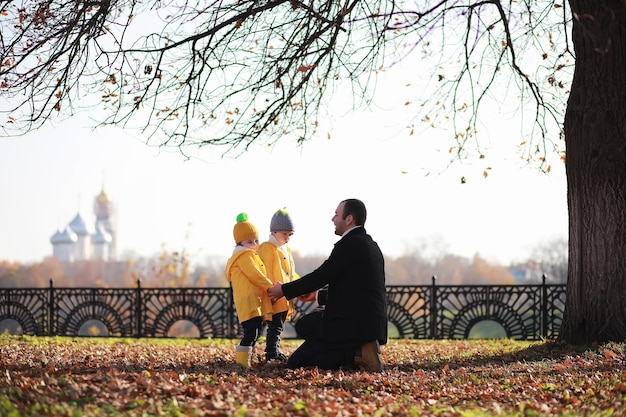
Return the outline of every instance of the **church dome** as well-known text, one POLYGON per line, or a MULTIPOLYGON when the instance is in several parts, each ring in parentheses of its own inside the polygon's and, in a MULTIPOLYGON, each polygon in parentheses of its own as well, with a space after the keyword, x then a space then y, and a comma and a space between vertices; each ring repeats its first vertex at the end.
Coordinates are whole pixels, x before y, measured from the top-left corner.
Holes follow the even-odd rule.
POLYGON ((85 222, 81 216, 79 212, 74 218, 69 224, 69 226, 73 232, 80 236, 86 235, 90 234, 90 231, 85 222))
POLYGON ((106 231, 102 225, 103 224, 98 224, 95 234, 92 237, 92 242, 96 244, 100 244, 112 242, 112 238, 111 234, 106 231))
POLYGON ((111 198, 103 186, 101 191, 99 195, 96 198, 99 203, 107 203, 112 201, 111 198))
POLYGON ((50 241, 53 245, 63 243, 73 243, 78 240, 77 235, 67 227, 65 229, 57 231, 51 238, 50 241))

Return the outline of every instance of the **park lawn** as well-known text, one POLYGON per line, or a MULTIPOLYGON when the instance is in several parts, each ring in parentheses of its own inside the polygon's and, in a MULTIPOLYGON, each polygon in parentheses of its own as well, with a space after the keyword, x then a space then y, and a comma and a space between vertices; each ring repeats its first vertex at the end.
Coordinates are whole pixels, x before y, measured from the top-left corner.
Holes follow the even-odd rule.
MULTIPOLYGON (((252 369, 244 370, 234 362, 235 340, 213 339, 134 339, 38 337, 2 335, 0 339, 0 416, 299 416, 488 416, 619 416, 626 415, 626 344, 616 343, 577 347, 549 342, 522 342, 505 339, 448 341, 418 340, 392 340, 382 349, 386 370, 381 373, 369 373, 356 370, 327 371, 315 369, 288 370, 282 365, 256 362, 252 369)), ((301 341, 283 341, 283 351, 289 355, 301 341)), ((261 354, 265 344, 262 339, 256 351, 261 354)))

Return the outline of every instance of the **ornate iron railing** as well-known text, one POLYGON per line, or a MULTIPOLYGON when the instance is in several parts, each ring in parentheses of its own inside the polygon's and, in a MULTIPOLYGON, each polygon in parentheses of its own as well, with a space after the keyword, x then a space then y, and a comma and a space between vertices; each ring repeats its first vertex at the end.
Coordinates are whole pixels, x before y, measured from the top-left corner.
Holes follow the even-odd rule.
MULTIPOLYGON (((7 332, 31 335, 87 336, 92 335, 84 329, 86 324, 96 322, 105 330, 97 335, 117 337, 169 337, 175 323, 186 322, 193 324, 199 337, 228 338, 241 338, 242 331, 236 317, 230 288, 142 288, 139 280, 136 288, 55 288, 51 280, 49 288, 0 288, 0 328, 7 332)), ((541 284, 531 285, 491 285, 437 286, 434 276, 430 286, 387 285, 388 314, 391 338, 430 339, 464 339, 470 337, 470 332, 477 323, 488 321, 497 322, 509 338, 522 340, 552 339, 558 337, 565 306, 565 284, 547 284, 545 275, 541 284)), ((296 302, 296 311, 292 324, 315 308, 316 304, 296 302)))

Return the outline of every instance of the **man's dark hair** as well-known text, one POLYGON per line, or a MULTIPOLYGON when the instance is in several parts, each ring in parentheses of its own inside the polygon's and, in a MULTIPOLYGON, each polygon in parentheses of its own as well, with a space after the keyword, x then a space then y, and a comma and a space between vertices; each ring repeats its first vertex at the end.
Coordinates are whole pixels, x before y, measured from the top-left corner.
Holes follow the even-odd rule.
POLYGON ((358 225, 363 226, 365 223, 367 215, 367 211, 365 205, 361 200, 355 199, 347 199, 343 201, 344 205, 343 218, 344 220, 348 215, 352 215, 355 221, 355 224, 358 225))

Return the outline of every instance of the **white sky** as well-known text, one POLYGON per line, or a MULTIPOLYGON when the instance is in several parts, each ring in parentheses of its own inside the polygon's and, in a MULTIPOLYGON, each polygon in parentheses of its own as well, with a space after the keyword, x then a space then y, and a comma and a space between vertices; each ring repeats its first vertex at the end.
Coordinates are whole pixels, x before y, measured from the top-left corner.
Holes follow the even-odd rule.
MULTIPOLYGON (((287 136, 275 147, 259 146, 236 159, 219 157, 221 151, 188 149, 194 158, 187 161, 176 151, 161 151, 147 146, 138 133, 115 128, 92 131, 86 114, 19 138, 0 138, 0 261, 37 262, 52 254, 51 236, 71 221, 78 211, 89 224, 94 223, 93 203, 103 184, 115 202, 118 215, 118 256, 128 251, 144 257, 160 253, 163 243, 168 251, 186 250, 197 263, 209 257, 229 258, 234 245, 232 230, 238 212, 246 211, 264 240, 268 234, 271 214, 285 206, 293 216, 296 232, 291 241, 292 248, 304 254, 329 254, 336 239, 331 218, 338 203, 345 198, 362 198, 368 209, 366 228, 388 256, 401 256, 425 245, 436 254, 441 250, 469 257, 477 253, 492 261, 505 263, 527 260, 529 251, 546 240, 567 237, 566 179, 562 163, 552 163, 551 174, 542 174, 534 167, 523 167, 515 146, 521 142, 520 120, 500 104, 479 127, 479 140, 487 158, 445 168, 450 157, 444 131, 416 129, 414 135, 408 135, 409 118, 421 96, 426 98, 427 80, 417 77, 415 65, 422 66, 421 58, 400 66, 378 76, 374 110, 350 112, 350 100, 342 104, 340 98, 351 97, 351 92, 338 90, 331 103, 337 108, 320 125, 319 135, 299 149, 287 136), (486 166, 491 168, 486 179, 482 175, 486 166)), ((512 100, 511 109, 520 105, 512 100)))
POLYGON ((271 214, 285 206, 293 215, 296 231, 290 245, 303 254, 329 254, 336 239, 331 219, 339 200, 353 197, 362 199, 368 208, 366 228, 387 255, 398 256, 431 241, 433 252, 445 245, 448 252, 470 257, 477 253, 490 260, 505 263, 527 259, 528 251, 545 240, 567 237, 566 183, 563 166, 556 165, 548 176, 532 168, 519 168, 519 158, 512 150, 515 141, 499 136, 512 126, 500 127, 484 137, 487 145, 494 136, 507 146, 495 153, 498 157, 467 164, 456 164, 439 174, 425 175, 431 170, 442 171, 449 155, 435 151, 422 134, 409 136, 396 120, 382 118, 379 113, 360 112, 339 117, 329 123, 330 139, 325 132, 300 149, 287 142, 273 148, 259 147, 236 159, 223 159, 205 149, 188 162, 175 152, 161 152, 144 144, 141 139, 119 129, 93 130, 80 127, 81 120, 59 124, 20 138, 0 138, 0 260, 35 262, 52 255, 51 236, 69 223, 78 211, 88 223, 94 224, 93 203, 103 183, 115 202, 118 214, 119 252, 131 251, 144 257, 159 253, 163 243, 169 251, 186 249, 194 261, 203 262, 209 255, 228 259, 234 246, 232 231, 237 213, 246 211, 259 229, 262 241, 268 234, 271 214), (486 179, 481 175, 485 166, 492 167, 486 179), (460 184, 461 175, 467 178, 467 184, 460 184))

